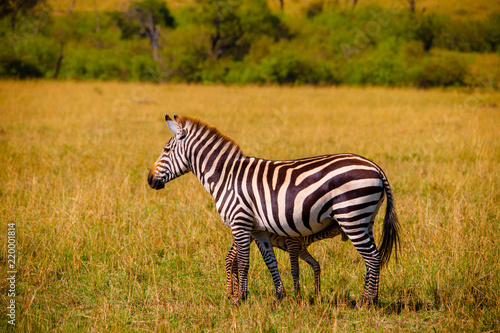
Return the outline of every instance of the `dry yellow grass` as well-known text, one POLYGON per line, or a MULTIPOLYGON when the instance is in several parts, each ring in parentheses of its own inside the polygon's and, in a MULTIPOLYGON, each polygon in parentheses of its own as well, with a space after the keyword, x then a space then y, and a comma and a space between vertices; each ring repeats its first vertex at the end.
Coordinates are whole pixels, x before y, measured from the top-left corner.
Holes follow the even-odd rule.
MULTIPOLYGON (((1 81, 0 88, 0 206, 2 239, 6 239, 8 222, 17 224, 17 331, 25 331, 277 331, 499 331, 500 303, 500 243, 500 175, 498 169, 500 158, 500 94, 490 91, 334 88, 236 87, 87 82, 1 81), (313 275, 307 265, 302 265, 301 277, 305 302, 298 304, 290 295, 278 306, 273 306, 273 282, 256 248, 252 248, 248 302, 235 309, 225 297, 224 256, 231 244, 231 235, 218 216, 212 200, 191 174, 168 184, 164 191, 151 191, 146 182, 147 173, 170 135, 162 117, 165 112, 196 116, 217 127, 240 144, 246 154, 275 159, 287 159, 327 153, 352 152, 371 158, 385 170, 393 187, 403 232, 401 260, 382 271, 379 306, 357 312, 349 307, 361 294, 365 268, 353 246, 338 239, 317 243, 309 248, 323 267, 323 300, 310 305, 308 301, 313 295, 313 275)), ((2 241, 0 279, 2 305, 8 300, 6 279, 7 243, 2 241)), ((293 290, 287 255, 278 251, 279 266, 287 291, 293 290)), ((380 237, 380 219, 374 234, 380 237)))

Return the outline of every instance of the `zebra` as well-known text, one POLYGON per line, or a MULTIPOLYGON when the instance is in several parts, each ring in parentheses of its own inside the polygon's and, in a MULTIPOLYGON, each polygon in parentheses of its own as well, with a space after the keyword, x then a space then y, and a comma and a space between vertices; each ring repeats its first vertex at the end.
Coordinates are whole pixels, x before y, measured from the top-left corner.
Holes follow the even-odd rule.
MULTIPOLYGON (((345 153, 281 161, 268 160, 244 155, 239 145, 215 128, 197 119, 174 115, 173 119, 165 115, 167 126, 174 135, 166 143, 162 152, 150 170, 147 180, 151 188, 158 190, 164 188, 166 183, 191 171, 215 200, 216 208, 226 226, 230 226, 237 255, 239 282, 238 295, 241 300, 247 299, 249 252, 252 237, 260 242, 269 241, 269 234, 291 237, 307 236, 324 230, 336 221, 365 261, 366 271, 364 290, 359 304, 370 304, 378 300, 380 268, 387 264, 394 248, 396 259, 399 245, 399 225, 391 189, 385 174, 378 165, 358 155, 345 153), (382 240, 378 251, 373 236, 374 221, 385 195, 388 199, 382 231, 382 240)), ((284 290, 277 268, 276 259, 271 248, 264 259, 273 277, 278 300, 282 298, 284 290)))
MULTIPOLYGON (((300 258, 310 265, 314 273, 315 289, 315 294, 319 295, 321 289, 320 284, 320 275, 321 269, 319 264, 307 249, 308 246, 317 241, 342 235, 342 241, 348 241, 347 235, 342 230, 336 221, 329 227, 318 233, 312 235, 299 237, 287 237, 274 234, 269 234, 270 243, 257 241, 258 248, 264 256, 270 250, 270 246, 275 247, 289 253, 295 296, 300 299, 299 265, 297 260, 300 258)), ((227 293, 229 299, 233 298, 238 290, 238 279, 239 281, 238 271, 237 252, 234 242, 225 259, 226 265, 226 271, 227 293)))

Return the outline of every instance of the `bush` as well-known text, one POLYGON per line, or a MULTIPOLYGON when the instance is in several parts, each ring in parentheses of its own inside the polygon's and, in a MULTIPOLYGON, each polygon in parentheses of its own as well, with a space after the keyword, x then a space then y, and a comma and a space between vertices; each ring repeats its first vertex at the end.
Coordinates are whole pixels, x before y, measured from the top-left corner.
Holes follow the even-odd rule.
POLYGON ((465 24, 461 21, 454 20, 448 22, 440 35, 436 37, 436 47, 462 52, 489 52, 492 48, 485 37, 487 33, 486 30, 487 27, 484 21, 472 21, 465 24))
POLYGON ((260 72, 262 76, 263 81, 271 83, 286 84, 328 84, 338 83, 334 76, 335 69, 331 63, 320 57, 312 55, 295 48, 291 45, 286 46, 278 43, 278 47, 273 48, 270 55, 262 59, 259 65, 260 72))
POLYGON ((358 60, 349 62, 348 70, 344 77, 345 83, 353 85, 369 85, 392 86, 404 86, 409 84, 406 65, 396 54, 383 52, 379 51, 375 51, 358 60))
POLYGON ((202 78, 201 71, 207 66, 209 55, 209 36, 204 30, 197 26, 193 25, 189 25, 172 31, 161 40, 162 49, 159 53, 165 67, 165 76, 168 80, 190 82, 201 82, 202 78))
POLYGON ((497 14, 492 14, 489 18, 485 23, 485 34, 484 38, 489 45, 492 51, 500 52, 500 13, 495 13, 497 14))
POLYGON ((133 57, 129 66, 130 70, 130 77, 135 80, 144 81, 161 82, 165 77, 165 72, 161 70, 160 65, 149 55, 144 55, 133 57))
POLYGON ((19 79, 34 78, 38 78, 43 77, 43 73, 36 65, 31 63, 25 62, 19 59, 13 59, 7 61, 3 64, 1 72, 0 72, 2 76, 14 77, 19 79))
POLYGON ((74 49, 67 54, 63 60, 63 65, 61 68, 60 77, 64 78, 79 79, 100 79, 104 80, 111 79, 117 79, 126 80, 130 75, 129 66, 126 65, 121 57, 117 55, 116 51, 112 50, 100 50, 74 49))
POLYGON ((0 39, 0 76, 14 77, 21 79, 28 78, 51 77, 60 48, 59 44, 51 38, 42 34, 16 32, 12 33, 10 30, 3 30, 4 26, 0 24, 0 36, 4 37, 0 39))
POLYGON ((464 85, 467 74, 467 64, 463 57, 449 52, 445 52, 432 55, 423 59, 421 63, 413 70, 414 82, 418 87, 428 87, 445 86, 443 87, 464 85))
POLYGON ((235 84, 243 84, 254 83, 261 84, 266 82, 264 73, 262 73, 262 69, 256 64, 245 64, 241 62, 233 62, 228 65, 228 70, 224 78, 224 83, 235 84))

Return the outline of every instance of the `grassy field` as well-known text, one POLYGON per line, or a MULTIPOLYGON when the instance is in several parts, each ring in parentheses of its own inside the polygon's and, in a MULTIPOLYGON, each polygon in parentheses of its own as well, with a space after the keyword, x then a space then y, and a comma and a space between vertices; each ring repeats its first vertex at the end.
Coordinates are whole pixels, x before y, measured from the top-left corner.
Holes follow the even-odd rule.
MULTIPOLYGON (((318 88, 189 86, 88 82, 0 81, 0 211, 1 221, 0 284, 2 304, 0 331, 8 327, 5 306, 8 301, 7 235, 9 223, 14 223, 17 237, 16 331, 67 332, 190 331, 313 332, 348 331, 384 332, 389 331, 457 331, 492 332, 500 330, 500 170, 500 93, 491 91, 460 91, 366 88, 318 88), (248 301, 236 308, 226 299, 224 257, 232 242, 230 230, 223 225, 208 194, 191 174, 169 183, 163 191, 153 191, 146 183, 147 174, 170 134, 162 118, 165 112, 196 116, 213 125, 238 142, 246 154, 273 159, 289 159, 327 153, 354 152, 376 161, 386 172, 393 188, 402 229, 402 251, 398 265, 392 260, 381 276, 380 305, 356 311, 350 306, 362 295, 365 266, 352 244, 335 239, 313 244, 309 249, 322 265, 322 299, 314 301, 313 273, 306 264, 300 263, 304 302, 298 303, 292 296, 293 287, 286 253, 276 251, 288 296, 275 307, 273 283, 256 247, 252 246, 248 301)), ((374 233, 380 238, 381 213, 374 233)))

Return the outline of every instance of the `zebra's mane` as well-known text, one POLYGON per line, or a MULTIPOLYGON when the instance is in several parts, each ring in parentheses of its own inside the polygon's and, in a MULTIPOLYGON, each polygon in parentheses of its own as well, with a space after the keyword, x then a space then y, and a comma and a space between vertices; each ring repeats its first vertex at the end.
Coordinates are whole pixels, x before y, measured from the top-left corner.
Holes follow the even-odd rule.
POLYGON ((239 145, 233 140, 224 134, 220 132, 217 128, 207 124, 202 121, 198 119, 185 116, 181 116, 179 119, 182 125, 191 128, 192 132, 196 131, 200 128, 202 133, 208 131, 210 136, 215 137, 217 141, 221 141, 225 143, 230 142, 231 146, 236 148, 237 154, 242 155, 242 151, 239 145))

